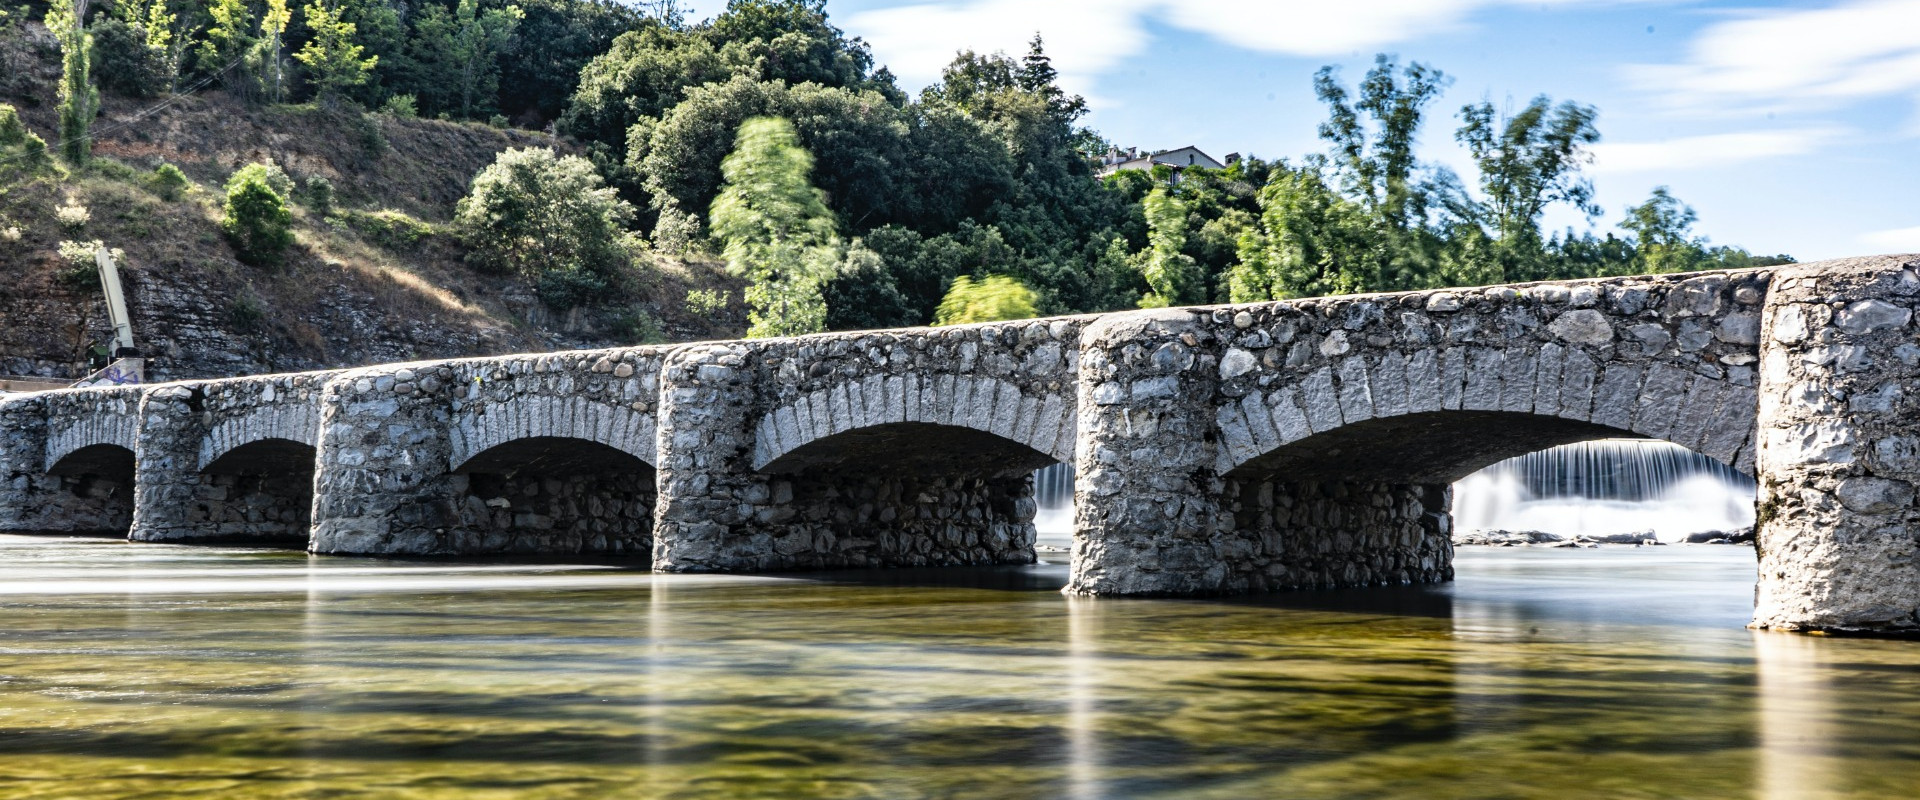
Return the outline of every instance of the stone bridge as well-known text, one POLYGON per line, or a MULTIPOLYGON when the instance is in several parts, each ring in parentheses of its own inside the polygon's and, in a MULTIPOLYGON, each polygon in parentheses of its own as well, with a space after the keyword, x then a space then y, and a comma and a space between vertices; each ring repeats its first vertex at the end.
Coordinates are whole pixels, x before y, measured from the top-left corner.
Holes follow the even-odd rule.
POLYGON ((133 540, 278 542, 323 554, 432 556, 590 554, 647 558, 661 571, 742 572, 890 566, 1031 563, 1035 557, 1033 470, 1072 462, 1078 475, 1070 592, 1103 595, 1197 595, 1435 582, 1451 579, 1450 483, 1504 458, 1585 439, 1626 436, 1674 441, 1759 479, 1759 628, 1920 632, 1920 256, 1890 256, 1768 269, 1341 297, 932 328, 386 365, 352 370, 21 395, 0 399, 0 531, 128 534, 133 540))

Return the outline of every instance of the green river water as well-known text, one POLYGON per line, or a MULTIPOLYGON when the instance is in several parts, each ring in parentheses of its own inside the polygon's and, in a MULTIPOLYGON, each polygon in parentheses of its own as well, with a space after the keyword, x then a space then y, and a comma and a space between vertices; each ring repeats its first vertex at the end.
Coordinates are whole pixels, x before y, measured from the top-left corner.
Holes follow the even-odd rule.
POLYGON ((1768 798, 1910 798, 1920 794, 1920 644, 1747 632, 1754 560, 1750 548, 1463 549, 1450 587, 1289 594, 1256 600, 1086 600, 1060 596, 1064 566, 775 577, 661 576, 615 567, 325 559, 279 551, 0 536, 0 798, 1768 798))

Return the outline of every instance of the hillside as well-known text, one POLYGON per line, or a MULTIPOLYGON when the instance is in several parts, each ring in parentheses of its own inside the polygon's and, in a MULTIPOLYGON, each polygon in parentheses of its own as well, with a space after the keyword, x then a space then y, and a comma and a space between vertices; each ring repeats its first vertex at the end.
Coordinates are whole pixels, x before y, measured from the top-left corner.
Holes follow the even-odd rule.
MULTIPOLYGON (((267 371, 304 370, 419 358, 481 355, 738 335, 746 326, 736 284, 720 273, 717 262, 643 255, 622 295, 595 308, 551 309, 518 277, 475 270, 445 226, 473 176, 505 148, 569 146, 542 133, 307 106, 250 107, 216 91, 166 100, 135 101, 103 94, 92 167, 0 186, 0 267, 9 274, 0 291, 0 374, 72 377, 81 369, 87 344, 107 338, 106 310, 89 270, 72 268, 57 252, 59 242, 99 240, 121 251, 136 340, 154 359, 155 378, 213 377, 267 371), (219 230, 223 181, 239 166, 270 159, 298 182, 324 177, 336 189, 331 215, 303 205, 295 207, 296 244, 281 268, 261 269, 239 263, 219 230), (177 165, 194 184, 172 202, 147 188, 151 170, 163 162, 177 165), (719 288, 735 299, 718 315, 691 315, 683 302, 692 288, 719 288), (56 208, 84 207, 87 222, 63 225, 56 208)), ((53 144, 58 53, 44 27, 28 24, 0 43, 13 75, 0 83, 0 102, 15 105, 30 129, 53 144)))

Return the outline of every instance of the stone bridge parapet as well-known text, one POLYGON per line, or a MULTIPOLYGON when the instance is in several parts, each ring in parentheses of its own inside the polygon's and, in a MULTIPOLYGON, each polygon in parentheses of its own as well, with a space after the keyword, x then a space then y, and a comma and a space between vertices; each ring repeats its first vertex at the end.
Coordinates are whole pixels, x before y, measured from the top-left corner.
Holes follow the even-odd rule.
POLYGON ((1761 485, 1759 626, 1794 629, 1920 631, 1920 256, 1892 256, 1742 271, 1632 277, 1143 311, 962 326, 396 364, 341 371, 0 397, 0 531, 116 532, 155 542, 233 539, 302 544, 315 553, 354 555, 594 554, 648 559, 655 570, 722 572, 1030 562, 1036 557, 1031 471, 1065 461, 1077 471, 1071 593, 1189 595, 1434 582, 1452 577, 1451 482, 1501 459, 1575 441, 1618 436, 1671 440, 1757 477, 1761 485))

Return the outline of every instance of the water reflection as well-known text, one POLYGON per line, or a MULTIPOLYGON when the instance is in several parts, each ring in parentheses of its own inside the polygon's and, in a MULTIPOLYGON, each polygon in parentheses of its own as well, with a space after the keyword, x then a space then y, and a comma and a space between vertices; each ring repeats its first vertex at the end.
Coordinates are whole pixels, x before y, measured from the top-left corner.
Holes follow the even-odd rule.
POLYGON ((1920 780, 1920 649, 1915 644, 1751 634, 1744 629, 1753 571, 1750 549, 1697 547, 1590 551, 1474 550, 1462 554, 1454 586, 1217 600, 1089 600, 1060 597, 1065 567, 859 572, 800 577, 653 576, 632 570, 314 559, 291 552, 0 538, 0 614, 0 797, 645 797, 1024 798, 1199 797, 1905 797, 1920 780))

